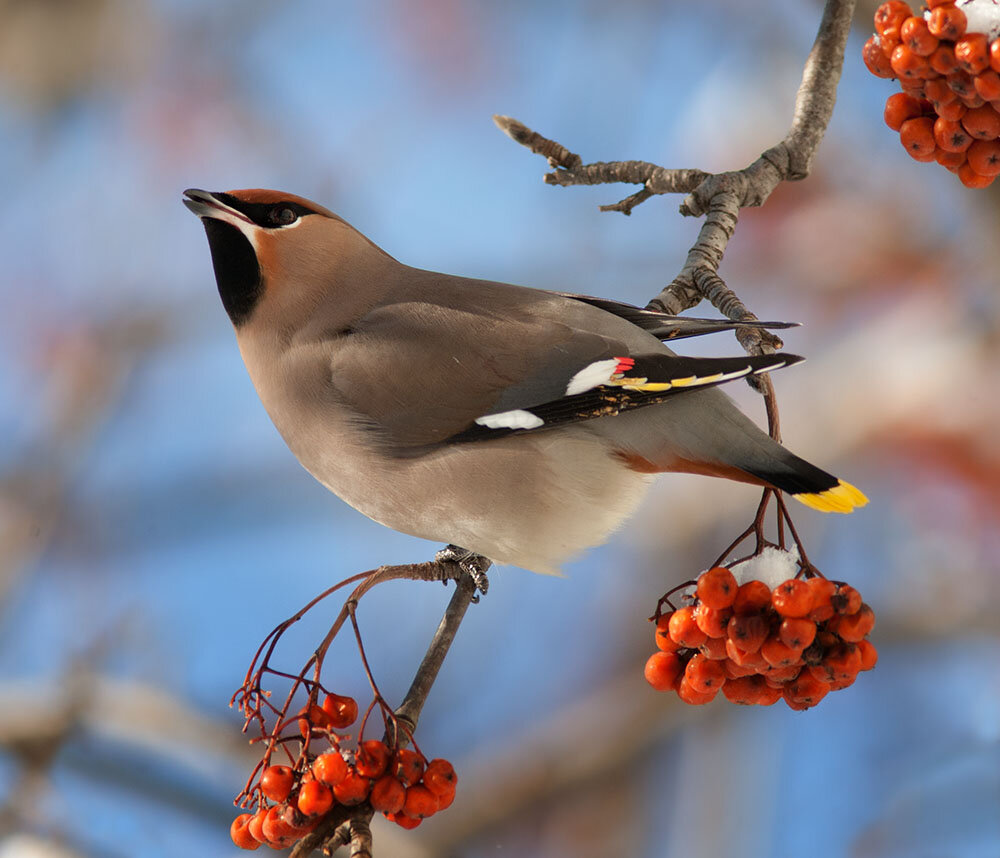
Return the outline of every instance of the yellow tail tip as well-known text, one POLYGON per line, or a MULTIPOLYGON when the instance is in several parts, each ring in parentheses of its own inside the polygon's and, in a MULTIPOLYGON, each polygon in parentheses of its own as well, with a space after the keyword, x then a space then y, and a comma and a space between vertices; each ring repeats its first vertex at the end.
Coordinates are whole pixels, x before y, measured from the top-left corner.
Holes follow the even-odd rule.
POLYGON ((855 509, 865 506, 869 500, 862 492, 852 485, 840 479, 836 487, 817 493, 801 493, 792 495, 795 499, 812 508, 824 512, 850 513, 855 509))

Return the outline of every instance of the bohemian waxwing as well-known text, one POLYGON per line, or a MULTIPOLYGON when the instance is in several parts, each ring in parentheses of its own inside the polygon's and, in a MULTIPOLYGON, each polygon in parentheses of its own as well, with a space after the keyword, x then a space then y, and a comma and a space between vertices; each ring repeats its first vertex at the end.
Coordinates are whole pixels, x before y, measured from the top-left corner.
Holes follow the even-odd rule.
POLYGON ((259 189, 212 193, 191 189, 184 202, 205 224, 221 300, 233 324, 244 363, 271 419, 296 457, 317 480, 365 515, 398 531, 459 546, 499 562, 553 574, 569 556, 603 541, 634 510, 656 472, 681 471, 713 475, 777 488, 818 510, 848 512, 868 502, 859 490, 790 453, 755 425, 714 384, 799 363, 799 357, 782 353, 760 357, 690 358, 677 356, 660 341, 733 328, 734 323, 673 317, 609 300, 440 274, 402 265, 332 212, 299 196, 259 189))

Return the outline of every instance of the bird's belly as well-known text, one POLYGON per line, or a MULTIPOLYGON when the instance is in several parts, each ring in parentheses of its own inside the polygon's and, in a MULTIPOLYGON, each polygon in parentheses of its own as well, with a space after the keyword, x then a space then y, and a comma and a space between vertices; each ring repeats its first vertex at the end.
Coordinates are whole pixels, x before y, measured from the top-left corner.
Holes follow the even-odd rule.
POLYGON ((637 506, 652 478, 625 468, 604 441, 580 429, 567 429, 477 443, 460 444, 413 459, 393 459, 374 454, 370 445, 339 441, 336 448, 322 443, 294 451, 304 465, 322 484, 368 517, 398 531, 439 542, 452 543, 484 555, 498 563, 511 564, 541 573, 558 574, 561 563, 580 551, 604 541, 637 506))

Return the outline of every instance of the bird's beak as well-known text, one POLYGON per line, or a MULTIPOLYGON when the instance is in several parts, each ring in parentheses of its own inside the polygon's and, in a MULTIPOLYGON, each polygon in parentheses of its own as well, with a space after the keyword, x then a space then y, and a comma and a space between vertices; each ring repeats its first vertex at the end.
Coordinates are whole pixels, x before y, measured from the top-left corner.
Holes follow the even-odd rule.
POLYGON ((225 194, 215 194, 199 189, 188 189, 183 192, 186 198, 182 201, 193 213, 202 218, 210 218, 229 223, 239 228, 243 224, 255 225, 251 219, 218 198, 225 194))

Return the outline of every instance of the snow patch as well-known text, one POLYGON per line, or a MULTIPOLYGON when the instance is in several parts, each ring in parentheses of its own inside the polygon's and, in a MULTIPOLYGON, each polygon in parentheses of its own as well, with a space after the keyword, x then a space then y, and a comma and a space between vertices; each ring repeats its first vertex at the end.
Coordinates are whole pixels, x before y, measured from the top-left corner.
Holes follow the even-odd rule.
POLYGON ((965 13, 967 20, 966 32, 986 34, 990 42, 1000 34, 1000 2, 996 0, 959 0, 955 5, 965 13))
POLYGON ((734 565, 730 566, 730 570, 740 585, 752 580, 761 580, 772 590, 783 582, 795 576, 798 570, 799 554, 797 547, 787 550, 766 546, 760 554, 734 565))

